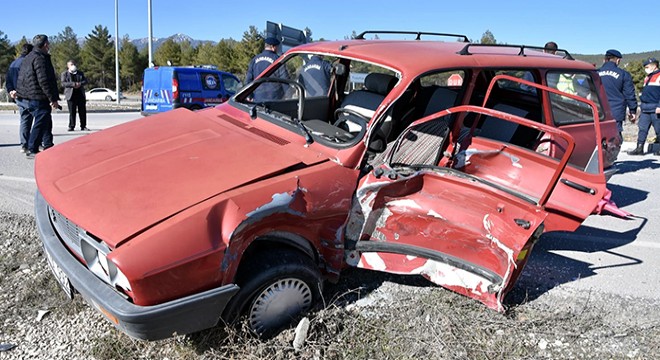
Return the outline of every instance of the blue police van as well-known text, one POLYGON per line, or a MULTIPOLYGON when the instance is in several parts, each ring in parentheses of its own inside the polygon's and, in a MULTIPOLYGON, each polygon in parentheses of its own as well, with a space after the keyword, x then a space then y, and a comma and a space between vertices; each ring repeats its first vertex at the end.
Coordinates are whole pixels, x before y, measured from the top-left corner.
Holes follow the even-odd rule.
POLYGON ((142 105, 141 109, 142 115, 149 115, 183 107, 194 110, 217 105, 226 101, 239 90, 242 84, 236 76, 230 73, 218 70, 214 67, 208 66, 181 67, 163 66, 156 66, 145 69, 143 77, 142 96, 142 105))

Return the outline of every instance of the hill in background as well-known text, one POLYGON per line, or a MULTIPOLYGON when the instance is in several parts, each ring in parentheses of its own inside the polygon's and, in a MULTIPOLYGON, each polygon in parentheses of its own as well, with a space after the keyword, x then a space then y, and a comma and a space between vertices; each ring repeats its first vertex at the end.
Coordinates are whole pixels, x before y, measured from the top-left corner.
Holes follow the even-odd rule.
MULTIPOLYGON (((656 51, 651 51, 639 53, 621 54, 623 55, 622 64, 624 66, 629 63, 640 62, 650 57, 654 57, 660 60, 660 50, 654 50, 656 51)), ((581 54, 576 54, 570 53, 576 59, 591 63, 596 65, 596 67, 600 67, 603 61, 604 54, 591 55, 581 54)))

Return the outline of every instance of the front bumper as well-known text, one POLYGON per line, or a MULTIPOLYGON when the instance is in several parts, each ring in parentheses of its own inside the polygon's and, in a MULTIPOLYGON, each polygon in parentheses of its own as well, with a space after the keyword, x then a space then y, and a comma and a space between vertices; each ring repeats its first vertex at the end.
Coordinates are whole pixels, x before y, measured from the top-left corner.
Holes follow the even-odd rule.
POLYGON ((82 296, 85 300, 103 314, 120 330, 133 337, 146 340, 156 340, 166 338, 175 334, 186 334, 216 326, 226 305, 239 289, 238 285, 230 284, 153 306, 140 306, 129 302, 107 284, 98 278, 73 256, 60 240, 49 219, 47 205, 41 194, 37 192, 35 202, 36 222, 45 250, 56 264, 67 276, 71 284, 82 296))

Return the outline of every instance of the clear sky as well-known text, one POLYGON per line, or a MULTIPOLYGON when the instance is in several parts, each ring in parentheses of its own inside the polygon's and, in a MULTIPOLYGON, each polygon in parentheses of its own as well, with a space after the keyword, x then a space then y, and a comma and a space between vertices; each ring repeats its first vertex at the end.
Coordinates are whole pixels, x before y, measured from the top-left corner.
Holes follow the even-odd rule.
MULTIPOLYGON (((401 30, 460 33, 478 42, 485 30, 490 30, 498 42, 513 44, 542 45, 551 40, 570 52, 584 54, 603 54, 607 49, 614 48, 626 53, 660 50, 659 27, 648 13, 653 10, 652 2, 636 0, 615 2, 608 0, 521 0, 499 1, 475 0, 468 1, 426 0, 391 1, 387 0, 317 1, 273 1, 251 0, 247 1, 207 0, 152 0, 153 35, 158 38, 182 33, 199 40, 240 39, 251 24, 264 31, 266 20, 302 29, 310 27, 314 39, 342 39, 353 31, 374 30, 401 30)), ((115 0, 68 0, 62 3, 49 0, 26 0, 30 5, 3 6, 0 28, 12 42, 17 42, 23 35, 30 39, 36 34, 56 35, 69 25, 79 37, 89 34, 95 25, 105 25, 114 36, 115 30, 115 0), (7 13, 8 8, 16 12, 12 16, 7 13)), ((119 36, 128 35, 131 39, 146 38, 148 33, 147 0, 119 0, 119 36)))

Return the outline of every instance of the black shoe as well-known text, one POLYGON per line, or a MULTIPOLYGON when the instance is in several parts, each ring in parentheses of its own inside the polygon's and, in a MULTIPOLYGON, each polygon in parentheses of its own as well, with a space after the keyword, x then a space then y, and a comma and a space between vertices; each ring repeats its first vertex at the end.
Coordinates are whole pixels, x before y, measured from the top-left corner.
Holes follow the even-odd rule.
POLYGON ((39 151, 34 152, 29 150, 25 153, 26 157, 26 158, 30 159, 34 159, 34 158, 39 151))
POLYGON ((84 127, 79 130, 83 131, 90 131, 90 129, 86 127, 84 127))
POLYGON ((69 132, 74 131, 74 128, 68 128, 68 130, 69 132))
POLYGON ((634 150, 630 151, 627 152, 628 155, 644 155, 644 146, 642 145, 638 145, 634 150))

